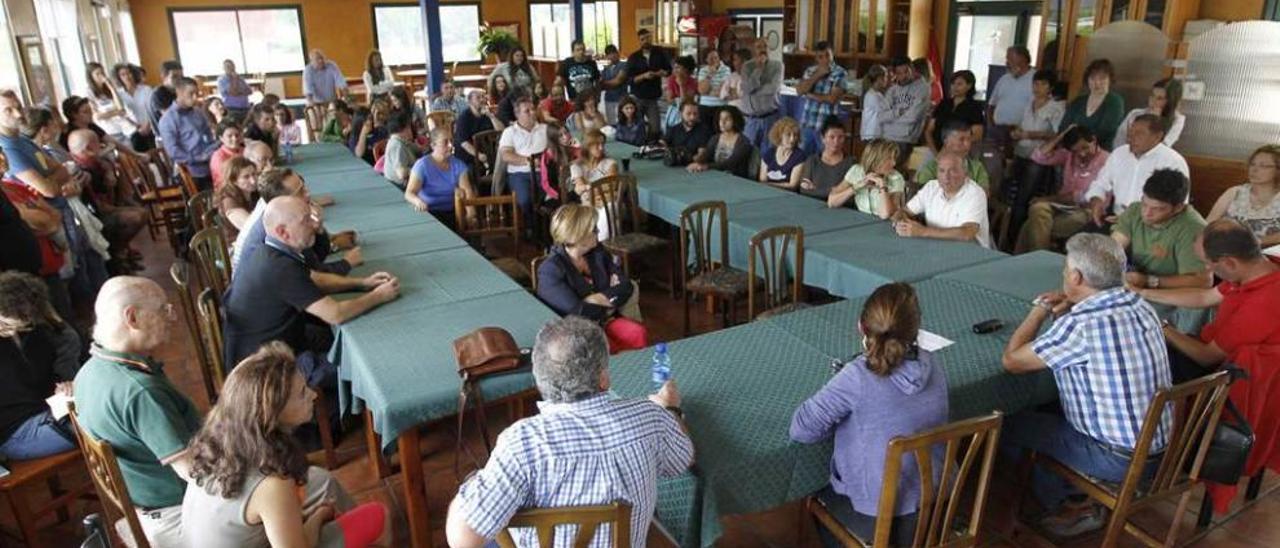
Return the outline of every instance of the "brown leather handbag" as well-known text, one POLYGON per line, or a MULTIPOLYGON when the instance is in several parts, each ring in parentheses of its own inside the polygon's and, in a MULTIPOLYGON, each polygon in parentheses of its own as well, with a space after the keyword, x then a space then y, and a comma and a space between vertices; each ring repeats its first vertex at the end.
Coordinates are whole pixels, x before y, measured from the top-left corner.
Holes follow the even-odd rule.
POLYGON ((525 364, 527 354, 519 348, 510 333, 500 327, 481 327, 455 340, 453 344, 458 373, 462 380, 459 396, 457 418, 457 446, 455 452, 455 475, 459 474, 458 460, 462 451, 466 451, 469 457, 479 466, 479 462, 463 442, 465 413, 469 404, 475 408, 476 422, 485 445, 486 453, 492 451, 485 413, 483 396, 477 384, 483 378, 517 369, 525 364))

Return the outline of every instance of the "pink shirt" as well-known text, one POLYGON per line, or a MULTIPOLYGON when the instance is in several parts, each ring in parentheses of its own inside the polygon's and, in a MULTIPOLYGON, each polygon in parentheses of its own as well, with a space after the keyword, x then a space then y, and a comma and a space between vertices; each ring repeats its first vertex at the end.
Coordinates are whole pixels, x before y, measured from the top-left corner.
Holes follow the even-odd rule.
POLYGON ((1032 160, 1042 165, 1053 166, 1064 166, 1063 183, 1060 193, 1069 193, 1077 203, 1083 204, 1087 202, 1085 195, 1091 184, 1100 172, 1110 153, 1100 148, 1086 165, 1076 160, 1070 151, 1059 147, 1049 154, 1044 154, 1039 147, 1032 154, 1032 160))
POLYGON ((222 165, 228 160, 233 157, 241 156, 243 149, 229 149, 224 146, 220 147, 211 155, 209 163, 210 171, 215 190, 222 184, 222 165))

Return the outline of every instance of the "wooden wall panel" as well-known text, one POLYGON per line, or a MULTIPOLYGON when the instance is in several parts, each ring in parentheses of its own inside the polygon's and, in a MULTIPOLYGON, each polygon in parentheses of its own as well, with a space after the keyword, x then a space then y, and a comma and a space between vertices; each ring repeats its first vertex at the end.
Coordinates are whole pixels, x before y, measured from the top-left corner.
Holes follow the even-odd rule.
POLYGON ((1232 159, 1190 156, 1186 157, 1191 173, 1191 200, 1196 209, 1203 214, 1207 215, 1219 196, 1228 188, 1244 183, 1248 180, 1247 158, 1232 159))

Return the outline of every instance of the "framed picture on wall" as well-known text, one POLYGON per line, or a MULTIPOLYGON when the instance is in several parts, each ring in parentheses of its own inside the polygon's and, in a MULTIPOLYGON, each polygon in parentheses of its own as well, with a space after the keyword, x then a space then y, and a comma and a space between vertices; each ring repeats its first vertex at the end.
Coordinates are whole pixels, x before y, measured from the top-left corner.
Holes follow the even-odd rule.
POLYGON ((29 104, 53 107, 55 105, 54 86, 49 67, 46 61, 43 44, 38 36, 32 35, 24 35, 16 37, 24 75, 24 92, 29 104))

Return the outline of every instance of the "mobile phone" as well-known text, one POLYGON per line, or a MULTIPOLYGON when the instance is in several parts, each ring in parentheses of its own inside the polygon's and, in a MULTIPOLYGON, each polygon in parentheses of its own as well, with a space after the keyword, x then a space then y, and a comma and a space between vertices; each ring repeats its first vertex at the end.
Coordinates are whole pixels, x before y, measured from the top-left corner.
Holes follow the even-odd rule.
POLYGON ((999 319, 990 319, 975 324, 971 327, 975 334, 989 334, 1001 330, 1004 326, 1003 322, 999 319))

